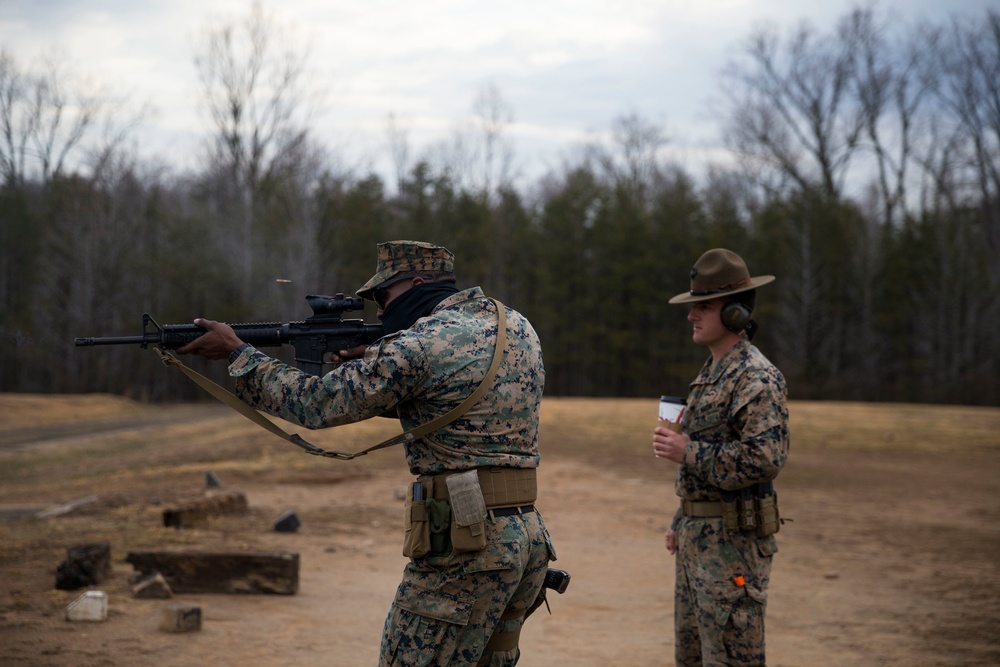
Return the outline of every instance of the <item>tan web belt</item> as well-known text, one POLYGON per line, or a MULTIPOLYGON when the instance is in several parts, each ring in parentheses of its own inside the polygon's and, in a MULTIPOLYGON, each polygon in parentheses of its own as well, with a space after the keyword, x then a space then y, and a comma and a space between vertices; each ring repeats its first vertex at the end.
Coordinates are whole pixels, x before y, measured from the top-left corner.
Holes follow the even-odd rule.
POLYGON ((681 502, 682 512, 685 517, 698 518, 711 518, 723 516, 723 503, 720 501, 692 501, 684 499, 681 502))
MULTIPOLYGON (((537 498, 537 470, 533 468, 480 467, 476 469, 485 504, 488 509, 525 506, 533 504, 537 498)), ((449 496, 447 484, 444 479, 449 475, 465 471, 455 471, 433 476, 433 498, 437 500, 447 500, 449 496)))

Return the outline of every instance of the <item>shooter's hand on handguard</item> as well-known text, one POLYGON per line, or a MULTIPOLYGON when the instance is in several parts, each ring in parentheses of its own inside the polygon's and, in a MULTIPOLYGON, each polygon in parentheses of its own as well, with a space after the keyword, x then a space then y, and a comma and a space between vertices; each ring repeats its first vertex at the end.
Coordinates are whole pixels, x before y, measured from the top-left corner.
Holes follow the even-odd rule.
POLYGON ((228 324, 196 317, 194 324, 207 330, 205 334, 177 350, 178 354, 191 354, 212 360, 228 359, 229 354, 243 343, 228 324))

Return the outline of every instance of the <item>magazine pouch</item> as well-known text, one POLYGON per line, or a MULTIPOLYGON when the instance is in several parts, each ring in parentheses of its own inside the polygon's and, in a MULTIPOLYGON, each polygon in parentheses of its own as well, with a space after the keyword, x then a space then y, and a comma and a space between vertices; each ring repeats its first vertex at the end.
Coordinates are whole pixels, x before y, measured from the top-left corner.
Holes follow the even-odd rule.
POLYGON ((452 548, 457 552, 476 552, 486 547, 486 528, 485 523, 487 512, 477 471, 474 469, 461 473, 450 475, 446 478, 449 499, 452 511, 451 534, 452 548))
POLYGON ((771 492, 760 495, 755 498, 756 511, 757 519, 756 532, 757 537, 761 538, 769 536, 778 532, 780 528, 780 516, 777 501, 776 493, 771 490, 771 492))
POLYGON ((425 500, 428 494, 432 492, 433 480, 417 481, 410 483, 407 490, 404 514, 404 533, 403 556, 411 558, 420 558, 430 553, 430 530, 425 500))

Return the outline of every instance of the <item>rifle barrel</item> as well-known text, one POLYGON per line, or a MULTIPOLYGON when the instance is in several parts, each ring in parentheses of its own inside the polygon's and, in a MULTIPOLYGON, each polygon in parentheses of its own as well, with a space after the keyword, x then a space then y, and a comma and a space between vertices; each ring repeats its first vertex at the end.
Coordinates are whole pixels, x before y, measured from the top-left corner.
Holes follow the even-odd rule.
POLYGON ((147 339, 145 336, 124 336, 122 337, 84 337, 75 339, 75 346, 119 345, 123 345, 149 343, 156 343, 158 338, 147 339))

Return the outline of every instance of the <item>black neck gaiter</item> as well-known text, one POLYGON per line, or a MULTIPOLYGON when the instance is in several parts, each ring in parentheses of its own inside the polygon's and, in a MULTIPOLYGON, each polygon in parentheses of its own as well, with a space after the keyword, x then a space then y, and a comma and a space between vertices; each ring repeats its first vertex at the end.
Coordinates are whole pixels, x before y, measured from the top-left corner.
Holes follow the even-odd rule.
POLYGON ((394 299, 385 307, 382 317, 382 324, 384 335, 392 334, 410 327, 420 318, 429 315, 440 302, 459 291, 458 287, 453 283, 441 282, 437 283, 424 283, 413 287, 394 299))

